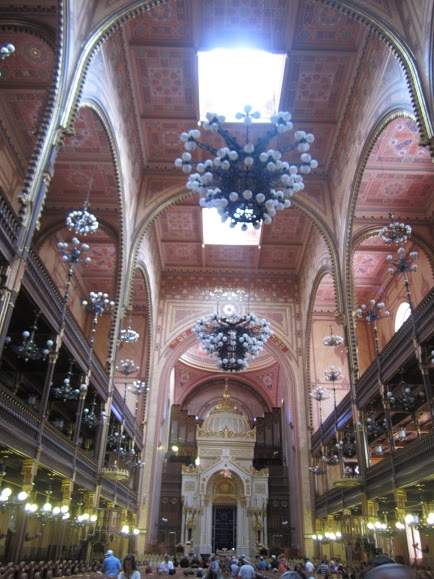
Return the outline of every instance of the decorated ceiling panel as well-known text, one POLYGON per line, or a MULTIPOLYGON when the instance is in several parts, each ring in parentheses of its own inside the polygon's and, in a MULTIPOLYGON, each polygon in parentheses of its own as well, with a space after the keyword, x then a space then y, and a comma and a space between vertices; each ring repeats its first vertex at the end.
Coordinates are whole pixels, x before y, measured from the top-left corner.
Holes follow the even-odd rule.
MULTIPOLYGON (((305 190, 297 195, 307 211, 315 211, 332 231, 343 224, 335 222, 333 212, 337 189, 329 180, 331 167, 342 177, 349 163, 346 153, 353 138, 359 139, 361 118, 368 113, 366 92, 378 89, 372 83, 372 70, 377 70, 389 50, 362 23, 316 0, 241 0, 232 3, 225 0, 170 0, 124 23, 108 38, 90 64, 86 89, 92 96, 100 89, 119 116, 120 134, 116 134, 115 145, 132 164, 122 168, 140 192, 139 210, 147 210, 151 204, 185 190, 185 176, 174 169, 174 161, 184 151, 178 135, 198 125, 197 50, 244 44, 287 53, 282 97, 276 108, 289 110, 296 128, 316 134, 311 151, 320 166, 305 179, 305 190), (103 71, 108 84, 99 85, 103 71)), ((196 295, 211 283, 214 288, 226 272, 239 273, 246 288, 248 275, 255 276, 255 298, 279 304, 297 298, 297 281, 303 272, 303 256, 314 226, 310 217, 293 207, 276 215, 270 227, 263 226, 259 247, 229 246, 202 246, 202 219, 197 197, 193 196, 163 210, 155 220, 158 250, 164 274, 183 273, 185 295, 196 295)), ((66 136, 60 147, 41 223, 41 235, 89 199, 91 211, 111 230, 94 236, 95 256, 83 276, 111 293, 117 257, 122 255, 116 235, 121 229, 118 185, 110 142, 100 118, 92 109, 83 106, 74 120, 74 134, 66 136)), ((428 151, 419 146, 420 134, 413 120, 398 117, 385 128, 372 150, 361 181, 356 207, 357 235, 366 224, 384 223, 393 204, 400 218, 420 223, 432 209, 434 170, 428 151)), ((36 143, 37 129, 44 117, 55 63, 52 37, 47 40, 11 31, 7 39, 17 46, 16 54, 2 62, 1 124, 14 157, 29 159, 36 143)), ((353 269, 361 298, 369 300, 386 268, 384 263, 388 250, 372 237, 355 251, 353 269)), ((391 56, 381 83, 385 98, 393 108, 403 89, 395 60, 391 56)), ((315 308, 335 310, 334 287, 324 278, 318 289, 315 308)), ((41 21, 57 16, 53 1, 28 1, 29 14, 41 7, 41 21)), ((144 308, 148 298, 143 279, 138 275, 131 293, 137 308, 144 308)), ((381 12, 385 18, 394 16, 389 0, 365 1, 364 5, 381 12)), ((96 14, 126 5, 123 1, 97 2, 96 14)), ((264 134, 268 127, 261 123, 252 129, 252 141, 264 134)), ((230 130, 240 142, 244 142, 244 128, 231 124, 230 130)), ((290 145, 293 134, 274 140, 272 146, 290 145)), ((211 146, 220 147, 223 141, 216 135, 208 135, 211 146)), ((275 311, 276 324, 288 324, 281 311, 275 311)), ((175 279, 173 292, 179 292, 180 279, 175 279)), ((128 194, 135 194, 134 187, 128 187, 128 194)))
POLYGON ((367 170, 362 181, 358 198, 358 208, 363 209, 367 207, 372 209, 381 210, 387 213, 388 208, 393 206, 395 210, 425 213, 432 201, 432 195, 434 188, 434 171, 431 175, 420 172, 400 172, 396 173, 380 171, 375 171, 367 170))
POLYGON ((129 41, 135 43, 143 43, 141 42, 155 43, 191 41, 193 35, 192 18, 192 4, 187 0, 178 0, 175 2, 168 2, 155 6, 152 10, 148 11, 134 19, 129 24, 129 41))
POLYGON ((366 215, 367 211, 375 213, 382 212, 386 216, 389 208, 393 206, 395 212, 402 212, 401 218, 419 217, 428 212, 432 203, 434 184, 434 168, 427 148, 420 147, 417 126, 410 118, 398 118, 389 123, 377 139, 371 152, 361 182, 359 195, 357 200, 356 215, 366 215))
POLYGON ((340 113, 346 93, 354 71, 355 61, 351 55, 341 54, 340 55, 323 53, 319 54, 311 53, 289 55, 288 70, 284 83, 282 103, 284 110, 290 110, 295 118, 312 117, 313 114, 318 121, 336 121, 340 113))
POLYGON ((206 266, 214 268, 216 267, 240 269, 244 270, 255 269, 258 251, 257 247, 233 246, 226 246, 210 245, 206 247, 206 266))
POLYGON ((201 225, 201 208, 197 205, 187 207, 183 205, 176 206, 171 207, 164 212, 157 222, 159 236, 160 242, 173 241, 201 241, 200 229, 201 225))
POLYGON ((300 211, 293 207, 288 210, 277 213, 274 219, 271 226, 263 226, 262 231, 262 245, 269 244, 280 244, 301 243, 302 237, 306 235, 310 222, 308 218, 300 211))
POLYGON ((341 47, 341 49, 356 50, 360 43, 360 38, 366 34, 364 27, 353 19, 327 6, 311 0, 300 5, 298 12, 296 24, 296 31, 293 46, 293 48, 302 49, 306 47, 320 49, 322 48, 327 49, 331 42, 341 47))
POLYGON ((336 309, 336 299, 335 286, 333 278, 330 274, 326 274, 322 279, 317 289, 315 297, 314 310, 316 313, 323 312, 334 312, 336 309))
POLYGON ((95 154, 99 156, 104 156, 107 160, 111 160, 111 151, 106 132, 100 120, 94 112, 89 107, 82 107, 77 116, 74 125, 74 134, 66 138, 62 147, 62 152, 71 156, 76 155, 82 157, 84 153, 95 154))
POLYGON ((287 46, 286 29, 286 20, 288 13, 288 0, 270 0, 266 3, 254 2, 250 0, 241 0, 237 2, 221 2, 221 0, 202 0, 202 8, 199 18, 199 34, 200 46, 208 48, 218 46, 237 46, 241 44, 252 45, 252 37, 256 46, 261 48, 273 46, 283 48, 287 46))
POLYGON ((202 251, 200 243, 183 243, 181 240, 176 242, 165 242, 163 245, 163 251, 162 255, 164 262, 167 266, 196 267, 202 266, 202 251))
POLYGON ((386 247, 385 252, 369 252, 357 251, 354 256, 353 261, 353 274, 357 284, 361 283, 368 284, 375 286, 378 286, 383 278, 387 270, 387 263, 386 258, 389 252, 386 247))
POLYGON ((261 246, 259 264, 261 268, 282 271, 283 269, 297 271, 302 252, 302 247, 278 245, 272 246, 261 246))

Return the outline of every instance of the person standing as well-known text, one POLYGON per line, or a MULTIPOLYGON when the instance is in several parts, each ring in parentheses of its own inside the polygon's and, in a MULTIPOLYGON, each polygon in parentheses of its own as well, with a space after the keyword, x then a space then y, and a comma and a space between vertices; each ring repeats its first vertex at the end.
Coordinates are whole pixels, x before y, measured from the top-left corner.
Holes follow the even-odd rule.
POLYGON ((115 557, 112 550, 108 550, 106 553, 105 558, 102 564, 102 570, 104 574, 108 577, 114 577, 118 575, 122 568, 121 564, 119 559, 115 557))
POLYGON ((279 562, 276 557, 276 555, 272 555, 271 557, 270 566, 269 564, 269 569, 273 571, 274 569, 278 570, 279 562))
POLYGON ((235 558, 233 558, 231 562, 231 574, 234 579, 238 574, 240 568, 238 564, 237 563, 237 559, 235 558))
POLYGON ((322 575, 324 575, 326 577, 330 576, 329 575, 329 567, 325 559, 323 559, 321 563, 318 565, 317 570, 317 574, 321 576, 322 575))
POLYGON ((312 575, 314 573, 315 569, 315 568, 312 562, 307 556, 305 559, 305 564, 304 566, 306 571, 308 575, 312 575))
POLYGON ((123 561, 123 570, 119 574, 117 579, 141 579, 140 573, 137 569, 137 564, 134 555, 127 555, 123 561))
POLYGON ((249 559, 246 557, 242 559, 242 563, 238 574, 240 578, 241 579, 255 579, 256 577, 256 572, 254 568, 251 564, 249 559))

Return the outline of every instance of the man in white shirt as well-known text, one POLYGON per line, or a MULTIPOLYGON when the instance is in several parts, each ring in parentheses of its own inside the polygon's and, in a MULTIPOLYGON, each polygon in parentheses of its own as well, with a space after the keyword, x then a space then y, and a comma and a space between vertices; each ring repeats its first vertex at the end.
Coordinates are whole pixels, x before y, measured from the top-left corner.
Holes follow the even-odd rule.
POLYGON ((309 559, 310 558, 306 558, 305 561, 305 570, 306 570, 308 574, 313 574, 315 570, 315 568, 313 564, 309 559))
POLYGON ((174 567, 173 563, 170 559, 168 554, 164 554, 164 559, 160 564, 158 570, 159 573, 168 575, 169 574, 173 574, 174 567))
POLYGON ((256 572, 254 568, 251 564, 249 559, 247 557, 243 559, 242 558, 241 564, 242 563, 239 571, 239 575, 240 579, 255 579, 256 575, 256 572))

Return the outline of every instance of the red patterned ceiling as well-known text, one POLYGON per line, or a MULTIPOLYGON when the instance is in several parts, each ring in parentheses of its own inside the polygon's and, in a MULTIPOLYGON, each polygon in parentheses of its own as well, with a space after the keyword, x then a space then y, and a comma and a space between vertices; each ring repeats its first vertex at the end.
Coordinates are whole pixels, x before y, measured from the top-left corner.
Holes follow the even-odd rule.
MULTIPOLYGON (((165 3, 127 22, 105 42, 89 69, 89 76, 97 79, 102 60, 106 65, 108 74, 114 78, 112 99, 123 120, 135 179, 143 174, 143 204, 154 201, 167 186, 167 175, 173 176, 173 161, 183 151, 178 134, 195 126, 198 117, 197 50, 239 44, 243 42, 286 53, 287 57, 280 108, 288 108, 293 116, 294 126, 316 133, 311 154, 320 161, 318 169, 305 179, 306 189, 298 195, 301 201, 322 215, 329 215, 334 193, 329 181, 329 171, 345 127, 347 107, 358 76, 365 74, 363 55, 371 49, 368 30, 359 22, 315 0, 241 0, 234 2, 219 0, 179 0, 165 3)), ((270 299, 270 284, 282 282, 275 292, 294 292, 290 281, 301 273, 307 243, 312 234, 313 223, 303 212, 293 208, 276 215, 271 227, 263 227, 259 247, 202 246, 202 218, 196 199, 190 198, 166 209, 156 220, 159 253, 163 267, 168 273, 180 270, 194 273, 257 272, 267 278, 267 287, 262 288, 260 279, 254 290, 265 300, 270 299)), ((88 241, 95 246, 95 259, 85 274, 91 279, 100 279, 102 285, 112 288, 119 243, 119 192, 110 146, 104 127, 97 114, 88 108, 82 108, 75 121, 73 135, 66 137, 56 161, 41 224, 41 235, 59 225, 71 209, 80 208, 88 195, 92 210, 102 222, 103 233, 88 241)), ((416 125, 410 119, 396 119, 387 126, 373 148, 362 179, 356 210, 356 222, 369 218, 386 219, 392 203, 399 208, 400 217, 410 221, 420 219, 430 212, 434 187, 434 170, 427 151, 421 148, 416 125)), ((53 48, 37 36, 11 33, 8 39, 17 46, 17 54, 1 63, 6 74, 0 93, 2 126, 24 167, 33 152, 41 117, 47 101, 55 59, 53 48)), ((356 249, 353 269, 358 284, 367 295, 377 283, 387 251, 371 242, 356 249)), ((318 291, 317 308, 334 308, 334 291, 325 279, 318 291)), ((47 1, 27 2, 30 11, 43 7, 41 20, 50 21, 55 15, 55 3, 47 1)), ((146 302, 143 280, 136 280, 132 299, 143 307, 146 302)), ((97 5, 97 12, 118 5, 113 2, 97 5)), ((350 132, 347 138, 358 138, 350 132)))

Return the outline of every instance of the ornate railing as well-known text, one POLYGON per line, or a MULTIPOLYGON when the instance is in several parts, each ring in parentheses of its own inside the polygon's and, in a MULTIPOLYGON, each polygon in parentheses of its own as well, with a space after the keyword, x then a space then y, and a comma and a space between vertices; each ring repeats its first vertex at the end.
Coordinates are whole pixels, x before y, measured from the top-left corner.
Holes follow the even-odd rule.
MULTIPOLYGON (((339 404, 337 410, 337 423, 338 429, 342 429, 352 416, 351 398, 351 394, 349 391, 339 404)), ((332 412, 323 423, 322 432, 322 438, 325 443, 331 439, 335 434, 336 429, 335 426, 335 414, 333 410, 332 412)), ((321 433, 318 429, 312 437, 312 450, 315 450, 319 449, 321 442, 321 433)))
MULTIPOLYGON (((0 442, 21 451, 28 456, 33 456, 36 452, 41 419, 37 412, 30 408, 11 392, 0 384, 0 442)), ((77 480, 82 484, 91 488, 95 485, 97 470, 97 465, 95 460, 80 449, 76 451, 74 443, 50 424, 46 424, 42 436, 41 463, 56 470, 65 476, 71 477, 74 466, 76 466, 77 480)))
MULTIPOLYGON (((135 418, 127 406, 124 411, 124 403, 123 396, 120 391, 116 388, 114 388, 113 397, 113 405, 117 415, 121 416, 124 415, 124 427, 127 434, 131 437, 136 433, 138 429, 135 418)), ((141 436, 136 442, 139 447, 141 447, 141 436)))
POLYGON ((7 442, 5 437, 15 437, 20 444, 16 447, 22 449, 22 445, 29 445, 29 448, 35 448, 39 427, 39 418, 37 413, 24 405, 17 397, 0 386, 0 437, 2 441, 7 442))
POLYGON ((332 489, 315 499, 316 517, 323 517, 360 502, 361 498, 360 493, 363 489, 369 498, 376 498, 391 491, 391 479, 394 475, 396 488, 414 483, 427 475, 432 475, 432 457, 434 453, 434 431, 408 444, 406 448, 398 451, 393 456, 389 456, 367 469, 364 486, 340 487, 332 489))
MULTIPOLYGON (((392 337, 380 354, 380 360, 384 383, 394 377, 400 365, 414 355, 413 334, 413 321, 409 318, 398 331, 392 337)), ((434 319, 434 290, 432 290, 418 306, 414 313, 414 324, 417 329, 418 338, 422 342, 427 340, 433 335, 434 319)), ((367 369, 361 377, 356 386, 357 406, 364 408, 372 398, 378 394, 378 383, 377 376, 378 368, 376 360, 367 369)), ((339 428, 346 423, 351 416, 351 397, 348 393, 337 407, 337 419, 339 428)), ((333 413, 323 422, 322 437, 325 444, 333 437, 335 420, 333 413)), ((312 437, 312 451, 318 450, 321 442, 320 432, 316 431, 312 437)))
POLYGON ((4 197, 0 196, 0 246, 7 250, 8 256, 10 260, 18 237, 18 233, 20 228, 20 224, 16 215, 13 209, 9 203, 4 197))
POLYGON ((118 506, 125 508, 135 509, 137 504, 137 493, 128 488, 127 484, 123 484, 118 481, 114 481, 103 477, 101 480, 101 496, 109 500, 115 501, 118 506))
MULTIPOLYGON (((50 275, 36 253, 31 250, 23 280, 24 285, 29 290, 38 307, 45 315, 55 331, 59 329, 58 325, 61 311, 62 296, 52 280, 50 275)), ((88 340, 83 335, 72 314, 67 310, 65 321, 65 329, 64 342, 71 354, 80 365, 85 368, 88 360, 89 346, 88 340)), ((107 398, 108 382, 108 376, 98 359, 93 355, 92 364, 92 373, 91 382, 103 399, 107 398)))

